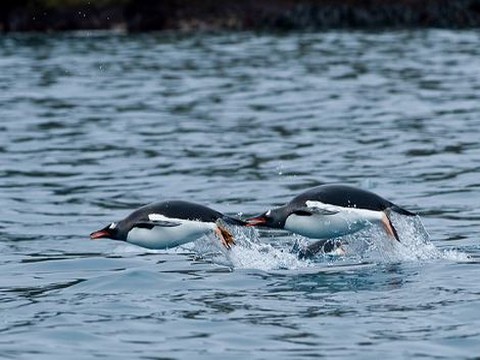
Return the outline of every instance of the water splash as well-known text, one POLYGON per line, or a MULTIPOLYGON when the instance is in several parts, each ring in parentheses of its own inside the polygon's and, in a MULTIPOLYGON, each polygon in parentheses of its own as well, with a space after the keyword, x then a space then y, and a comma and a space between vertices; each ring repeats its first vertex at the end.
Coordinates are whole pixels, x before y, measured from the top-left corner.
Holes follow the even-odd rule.
POLYGON ((425 262, 438 260, 459 261, 470 261, 467 254, 454 250, 440 250, 432 242, 419 217, 409 217, 396 214, 392 214, 392 221, 399 235, 400 242, 390 238, 380 226, 372 226, 359 232, 338 239, 343 255, 336 251, 329 253, 320 252, 312 258, 303 259, 298 256, 298 250, 311 245, 314 241, 296 235, 265 241, 254 228, 231 227, 230 229, 236 240, 236 246, 229 251, 222 248, 218 240, 211 237, 205 237, 194 243, 191 249, 203 258, 217 264, 237 269, 277 270, 282 269, 297 270, 324 267, 334 267, 368 263, 372 264, 393 263, 410 261, 425 262))
POLYGON ((469 256, 465 253, 454 250, 440 250, 431 242, 430 237, 419 216, 413 217, 404 216, 396 213, 391 213, 391 220, 399 233, 401 244, 396 243, 394 253, 396 252, 398 261, 424 261, 442 259, 452 261, 470 261, 469 256))
POLYGON ((311 266, 308 262, 300 260, 297 255, 291 252, 289 246, 275 246, 272 244, 261 241, 257 230, 253 228, 248 228, 230 227, 229 229, 233 234, 236 240, 236 244, 231 250, 227 250, 221 247, 218 240, 213 240, 209 237, 205 237, 194 243, 193 251, 205 258, 210 260, 215 263, 233 268, 266 270, 279 269, 296 269, 311 266))

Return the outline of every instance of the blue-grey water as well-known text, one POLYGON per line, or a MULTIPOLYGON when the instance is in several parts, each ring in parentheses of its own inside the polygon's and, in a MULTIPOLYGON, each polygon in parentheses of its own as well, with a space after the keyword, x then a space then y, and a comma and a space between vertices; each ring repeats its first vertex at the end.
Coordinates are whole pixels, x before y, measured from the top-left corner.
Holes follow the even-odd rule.
POLYGON ((468 359, 480 355, 479 208, 480 174, 480 31, 423 30, 387 32, 333 32, 275 35, 249 33, 186 35, 165 34, 131 35, 89 32, 57 35, 5 35, 0 38, 0 358, 10 359, 114 358, 119 359, 218 359, 385 358, 468 359), (157 200, 176 198, 199 202, 231 215, 250 216, 284 203, 308 187, 330 182, 345 183, 371 190, 420 215, 416 220, 394 219, 403 243, 395 244, 378 228, 372 227, 347 239, 349 250, 345 256, 321 256, 312 260, 298 260, 290 249, 308 240, 287 233, 234 229, 238 244, 232 251, 222 250, 213 236, 178 249, 151 251, 116 241, 89 241, 88 233, 121 218, 140 205, 157 200))

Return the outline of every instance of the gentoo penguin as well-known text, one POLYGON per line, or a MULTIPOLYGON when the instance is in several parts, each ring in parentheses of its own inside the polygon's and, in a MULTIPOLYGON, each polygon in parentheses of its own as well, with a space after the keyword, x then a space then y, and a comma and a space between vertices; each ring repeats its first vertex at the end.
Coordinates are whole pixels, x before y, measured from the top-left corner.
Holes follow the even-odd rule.
POLYGON ((391 211, 408 216, 415 216, 415 214, 406 210, 371 192, 345 185, 322 185, 311 189, 297 196, 284 206, 269 210, 261 215, 246 220, 248 226, 263 226, 273 228, 285 229, 309 238, 326 239, 338 237, 356 232, 374 223, 379 223, 383 225, 387 233, 400 242, 398 235, 390 219, 391 211))
POLYGON ((104 228, 90 234, 91 239, 106 238, 123 241, 147 248, 154 249, 166 249, 194 241, 206 234, 214 232, 226 248, 230 249, 235 243, 232 234, 223 226, 222 222, 233 225, 245 225, 245 222, 228 216, 202 205, 184 201, 165 201, 149 204, 136 210, 119 222, 113 222, 104 228))

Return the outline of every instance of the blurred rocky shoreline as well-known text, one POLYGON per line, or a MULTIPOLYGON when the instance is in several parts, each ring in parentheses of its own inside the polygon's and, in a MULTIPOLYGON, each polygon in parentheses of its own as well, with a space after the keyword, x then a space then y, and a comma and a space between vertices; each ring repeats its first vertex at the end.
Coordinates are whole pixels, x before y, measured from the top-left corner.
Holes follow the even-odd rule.
POLYGON ((15 0, 1 0, 0 5, 0 32, 20 32, 37 31, 42 32, 97 29, 122 30, 133 32, 171 30, 189 31, 244 30, 272 30, 277 31, 300 30, 312 30, 352 28, 366 29, 373 28, 420 28, 424 27, 449 28, 474 28, 480 26, 480 0, 287 0, 163 0, 15 0))

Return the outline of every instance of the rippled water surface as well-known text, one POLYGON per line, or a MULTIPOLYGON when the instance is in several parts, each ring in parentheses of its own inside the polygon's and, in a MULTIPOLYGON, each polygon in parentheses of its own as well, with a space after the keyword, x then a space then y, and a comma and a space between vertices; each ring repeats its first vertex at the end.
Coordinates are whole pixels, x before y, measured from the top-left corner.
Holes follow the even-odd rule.
POLYGON ((96 358, 203 359, 382 358, 472 358, 480 353, 479 219, 480 161, 480 32, 429 31, 368 33, 330 32, 313 34, 133 35, 86 33, 59 35, 7 35, 0 38, 0 274, 0 354, 1 358, 34 359, 96 358), (371 190, 420 215, 429 237, 423 232, 420 220, 394 219, 404 243, 393 246, 380 230, 373 227, 347 239, 350 247, 346 256, 322 256, 313 260, 299 260, 290 250, 308 240, 287 233, 234 229, 239 244, 230 252, 218 248, 213 236, 177 250, 150 251, 120 242, 88 240, 88 234, 150 201, 175 198, 203 203, 231 215, 250 216, 284 203, 308 187, 331 182, 345 183, 371 190))

